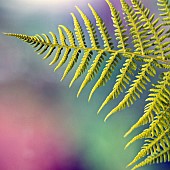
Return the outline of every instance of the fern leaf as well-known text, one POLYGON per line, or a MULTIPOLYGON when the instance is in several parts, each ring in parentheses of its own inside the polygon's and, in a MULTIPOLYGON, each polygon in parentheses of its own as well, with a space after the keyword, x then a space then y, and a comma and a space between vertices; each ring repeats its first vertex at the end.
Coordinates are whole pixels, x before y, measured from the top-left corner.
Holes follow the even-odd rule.
POLYGON ((77 62, 80 51, 79 49, 75 49, 69 62, 65 70, 61 80, 65 80, 64 79, 73 67, 76 62, 77 62))
POLYGON ((141 2, 141 1, 136 0, 132 0, 132 5, 133 3, 134 8, 137 12, 137 14, 140 14, 140 20, 144 22, 145 24, 143 26, 146 31, 147 29, 147 34, 150 35, 151 33, 152 37, 151 36, 150 40, 144 41, 147 43, 145 44, 144 45, 145 50, 146 49, 154 46, 155 44, 155 49, 153 50, 148 50, 147 54, 148 53, 152 53, 154 51, 155 54, 161 54, 161 58, 163 59, 167 59, 166 58, 165 54, 166 52, 164 48, 170 44, 168 43, 163 43, 161 42, 167 38, 168 37, 163 34, 165 31, 165 29, 164 28, 160 30, 158 29, 163 25, 161 24, 156 27, 157 22, 158 24, 159 18, 156 18, 154 22, 153 20, 155 15, 152 15, 149 19, 150 10, 144 7, 144 6, 141 2), (148 42, 152 42, 154 39, 154 42, 148 44, 148 42), (162 34, 164 35, 163 39, 160 38, 162 38, 162 34))
POLYGON ((58 64, 55 68, 54 71, 58 71, 56 70, 59 69, 66 61, 70 52, 71 52, 71 49, 70 48, 66 48, 66 49, 62 58, 58 64))
MULTIPOLYGON (((75 47, 76 46, 75 41, 74 35, 73 34, 67 27, 63 25, 59 25, 59 27, 61 27, 66 33, 68 37, 68 39, 71 47, 66 48, 66 50, 64 56, 63 55, 62 59, 58 65, 55 69, 55 71, 64 64, 67 59, 68 56, 71 51, 71 48, 72 47, 75 47)), ((69 72, 77 61, 79 53, 79 49, 75 49, 73 53, 70 61, 67 67, 64 72, 63 76, 61 80, 65 80, 64 79, 69 72)))
POLYGON ((166 150, 167 149, 166 146, 169 148, 170 147, 170 143, 168 137, 166 136, 170 134, 170 130, 168 127, 165 131, 155 138, 154 138, 150 140, 146 140, 147 143, 142 147, 142 149, 133 160, 133 161, 128 164, 128 166, 130 166, 136 162, 143 157, 152 153, 156 153, 156 152, 161 150, 160 145, 162 148, 162 150, 166 150))
POLYGON ((107 65, 106 63, 105 67, 102 72, 100 77, 92 89, 90 93, 88 101, 89 99, 89 102, 93 94, 97 88, 103 85, 109 80, 114 69, 114 67, 118 62, 118 61, 117 57, 118 53, 113 53, 107 62, 107 65))
POLYGON ((64 28, 63 29, 66 33, 68 37, 69 43, 70 41, 70 46, 75 47, 76 46, 75 43, 75 39, 73 34, 67 27, 63 25, 59 25, 60 28, 64 28))
MULTIPOLYGON (((125 34, 126 30, 122 24, 122 19, 121 21, 120 15, 110 2, 109 0, 106 0, 107 4, 108 3, 112 16, 113 25, 116 29, 115 30, 115 35, 117 40, 120 40, 118 41, 118 45, 117 47, 121 49, 125 52, 125 51, 129 51, 128 47, 127 49, 127 45, 126 41, 128 40, 128 36, 126 35, 125 34)), ((117 61, 116 55, 119 53, 112 53, 115 55, 113 55, 109 58, 105 67, 99 79, 96 83, 91 91, 90 95, 88 100, 90 100, 92 96, 96 89, 103 85, 105 85, 110 78, 112 74, 114 66, 115 68, 117 61)), ((118 56, 121 60, 121 56, 119 55, 118 56)))
POLYGON ((148 61, 148 63, 142 65, 141 72, 139 72, 137 76, 136 77, 136 78, 131 85, 131 86, 127 92, 127 93, 124 98, 106 117, 105 120, 106 121, 108 117, 114 113, 123 109, 128 106, 128 107, 132 104, 133 104, 136 99, 137 99, 136 97, 140 98, 140 96, 139 91, 141 94, 141 92, 146 89, 145 88, 146 81, 150 81, 149 77, 146 75, 148 74, 152 76, 154 76, 156 74, 155 69, 152 65, 153 64, 151 64, 153 60, 149 60, 151 61, 148 61))
POLYGON ((80 64, 76 71, 74 76, 70 83, 69 87, 71 87, 73 83, 86 69, 92 56, 91 50, 85 50, 85 51, 80 64))
POLYGON ((98 28, 104 43, 104 48, 110 50, 114 48, 113 43, 111 41, 112 38, 110 37, 107 29, 105 25, 105 24, 101 18, 98 14, 90 4, 88 4, 88 5, 92 12, 94 17, 95 17, 96 21, 96 25, 98 28))
POLYGON ((163 149, 165 150, 161 150, 161 151, 149 156, 150 157, 148 157, 143 161, 133 167, 132 170, 135 170, 141 167, 145 166, 149 164, 159 163, 166 162, 170 161, 170 147, 166 147, 166 148, 163 149))
POLYGON ((125 58, 123 65, 120 69, 120 73, 116 77, 116 81, 111 92, 106 98, 98 110, 98 114, 104 106, 112 100, 120 96, 120 93, 124 91, 130 83, 129 88, 126 92, 123 99, 118 104, 106 117, 105 120, 114 113, 132 105, 146 88, 145 86, 151 81, 150 76, 155 77, 157 68, 161 72, 160 79, 149 91, 151 91, 147 98, 143 116, 135 123, 125 135, 126 136, 136 128, 145 124, 149 124, 150 126, 130 140, 126 147, 137 140, 141 139, 145 139, 144 145, 134 159, 128 166, 130 166, 138 161, 142 156, 147 158, 132 168, 135 169, 145 165, 157 162, 170 161, 170 118, 169 120, 170 112, 169 108, 170 84, 170 28, 170 5, 168 0, 158 0, 158 5, 161 12, 161 17, 156 18, 154 13, 152 15, 150 10, 146 8, 140 0, 131 0, 132 6, 128 5, 125 0, 120 0, 125 19, 121 19, 120 13, 113 5, 110 0, 106 0, 111 13, 115 36, 117 41, 117 46, 112 44, 112 39, 104 22, 100 16, 92 6, 88 4, 96 23, 96 29, 91 21, 82 10, 76 7, 83 21, 90 40, 89 48, 86 44, 85 33, 83 26, 79 22, 76 16, 72 12, 71 15, 73 20, 74 28, 73 33, 70 29, 63 25, 59 25, 58 30, 59 36, 58 40, 54 33, 50 32, 51 37, 45 34, 37 34, 34 36, 29 36, 21 34, 5 33, 4 34, 18 38, 31 45, 40 56, 46 52, 47 52, 43 59, 48 59, 53 53, 54 56, 49 64, 50 65, 56 64, 54 71, 55 71, 62 66, 69 60, 61 80, 65 78, 75 65, 81 52, 82 55, 80 62, 70 83, 69 88, 85 72, 86 74, 84 79, 80 86, 77 97, 85 87, 95 76, 99 76, 90 93, 89 98, 90 99, 97 88, 105 85, 110 79, 113 72, 116 68, 122 58, 125 58), (104 58, 106 58, 104 67, 101 73, 99 71, 104 58), (99 45, 98 33, 100 34, 103 42, 103 46, 99 45), (129 42, 133 44, 133 47, 128 46, 129 42), (91 59, 92 61, 91 67, 89 65, 91 59), (135 79, 131 81, 133 75, 135 79), (127 25, 124 24, 124 20, 126 21, 127 25), (162 24, 160 21, 162 16, 162 24), (136 73, 137 67, 139 71, 136 73))
POLYGON ((43 57, 44 60, 48 58, 50 55, 51 57, 51 55, 55 49, 56 47, 57 44, 58 46, 58 42, 56 36, 53 32, 49 32, 51 35, 53 39, 53 43, 51 43, 50 39, 49 41, 50 45, 50 49, 48 53, 47 52, 46 56, 43 57))
POLYGON ((133 60, 134 56, 129 57, 131 58, 126 59, 125 64, 124 62, 124 67, 120 69, 121 74, 118 75, 116 81, 116 82, 111 93, 110 93, 102 104, 98 111, 98 113, 102 110, 105 105, 109 103, 109 101, 110 101, 118 97, 119 95, 123 90, 123 88, 126 88, 126 84, 129 84, 130 78, 131 77, 127 74, 133 74, 133 71, 136 70, 136 64, 133 60))
MULTIPOLYGON (((42 54, 48 49, 49 45, 50 43, 51 45, 51 42, 49 38, 46 34, 42 34, 46 39, 45 41, 44 38, 43 37, 39 35, 39 38, 40 36, 44 43, 45 42, 46 42, 46 44, 44 48, 41 52, 37 53, 40 55, 42 54)), ((38 51, 39 51, 39 50, 38 49, 38 51)))
POLYGON ((144 35, 146 32, 146 30, 142 30, 141 21, 138 21, 138 19, 137 15, 132 8, 133 7, 131 7, 123 0, 121 0, 122 8, 126 15, 126 19, 128 23, 128 26, 132 27, 130 28, 130 32, 132 35, 134 45, 135 49, 135 51, 139 52, 143 55, 145 54, 145 50, 147 49, 144 48, 145 42, 144 40, 148 37, 145 35, 144 37, 144 35))
POLYGON ((87 30, 90 38, 91 43, 91 47, 94 48, 99 48, 99 42, 98 42, 95 28, 91 22, 85 14, 76 6, 76 8, 80 14, 82 18, 83 19, 87 30))
MULTIPOLYGON (((39 47, 34 51, 36 52, 40 51, 44 46, 45 45, 45 41, 43 37, 41 35, 37 34, 34 36, 36 36, 39 42, 39 47)), ((22 38, 22 37, 21 36, 21 38, 22 38)), ((39 52, 39 54, 40 54, 40 53, 39 52)))
POLYGON ((58 45, 57 37, 56 36, 53 32, 49 32, 51 35, 53 39, 53 43, 54 47, 56 45, 58 45))
POLYGON ((87 74, 84 80, 81 85, 79 90, 77 94, 77 98, 78 97, 83 89, 87 84, 89 82, 95 77, 95 74, 97 74, 99 70, 99 68, 101 64, 104 59, 104 51, 99 51, 96 57, 93 62, 93 64, 92 64, 90 69, 89 69, 87 74))
POLYGON ((75 15, 72 13, 71 14, 73 19, 74 25, 75 29, 74 27, 76 37, 79 44, 79 47, 84 48, 86 47, 86 45, 84 33, 82 30, 82 27, 81 27, 79 22, 75 15))
POLYGON ((63 46, 67 46, 66 41, 65 43, 66 38, 64 34, 63 33, 62 29, 59 27, 58 28, 60 40, 61 45, 63 46))
POLYGON ((120 40, 118 41, 118 45, 117 47, 121 49, 125 52, 125 51, 129 51, 128 47, 127 49, 128 44, 125 42, 127 41, 129 37, 125 34, 126 30, 123 25, 122 22, 121 18, 119 13, 109 0, 106 0, 107 3, 110 9, 112 17, 113 25, 115 28, 115 32, 116 40, 120 40))
POLYGON ((53 59, 50 63, 49 65, 51 66, 51 65, 55 64, 58 60, 62 50, 63 50, 63 47, 62 46, 58 46, 58 48, 54 58, 53 59))
POLYGON ((170 92, 169 88, 170 86, 170 72, 165 72, 164 75, 163 79, 159 80, 157 85, 153 85, 156 87, 154 89, 150 89, 150 92, 153 92, 149 94, 149 98, 145 100, 149 100, 152 101, 145 106, 144 115, 139 119, 137 123, 135 123, 125 135, 126 136, 132 132, 135 129, 140 126, 149 122, 153 121, 153 116, 154 118, 153 112, 159 113, 161 108, 164 110, 164 104, 168 102, 169 100, 170 92))
POLYGON ((164 21, 164 25, 170 25, 170 5, 168 1, 169 0, 158 0, 158 3, 157 4, 160 8, 159 9, 162 13, 159 15, 163 17, 162 21, 163 20, 164 21))
POLYGON ((125 147, 125 149, 130 145, 136 141, 140 139, 147 138, 149 138, 157 136, 161 133, 166 129, 167 129, 170 124, 170 121, 168 117, 169 115, 168 116, 167 111, 170 107, 169 107, 164 111, 160 112, 160 114, 156 116, 155 115, 155 120, 151 123, 149 128, 144 130, 144 131, 139 134, 129 141, 125 147))
POLYGON ((51 46, 49 51, 43 58, 44 60, 48 58, 53 52, 56 47, 55 46, 51 46))

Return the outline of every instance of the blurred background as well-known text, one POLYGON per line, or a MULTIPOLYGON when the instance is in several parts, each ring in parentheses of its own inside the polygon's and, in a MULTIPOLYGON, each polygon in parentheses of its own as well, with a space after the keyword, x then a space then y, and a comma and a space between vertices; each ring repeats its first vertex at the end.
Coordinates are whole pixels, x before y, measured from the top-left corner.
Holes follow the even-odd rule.
MULTIPOLYGON (((52 72, 55 66, 51 67, 48 65, 52 58, 52 56, 47 61, 42 61, 42 56, 38 56, 31 47, 27 44, 13 38, 7 37, 1 34, 0 37, 0 170, 126 170, 131 170, 125 166, 132 160, 139 150, 142 144, 142 141, 137 142, 124 151, 125 144, 136 134, 140 132, 142 127, 127 138, 122 138, 125 133, 138 119, 141 115, 145 104, 144 100, 147 94, 143 95, 140 101, 137 101, 134 106, 115 114, 105 124, 103 120, 106 115, 118 101, 111 102, 102 111, 99 116, 96 114, 99 107, 102 102, 112 89, 116 74, 113 75, 107 86, 99 88, 89 103, 87 102, 89 91, 96 81, 96 79, 87 86, 77 100, 76 93, 83 78, 78 79, 70 89, 68 87, 70 81, 74 74, 75 70, 72 71, 62 83, 60 82, 65 66, 56 73, 52 72)), ((73 30, 73 25, 70 13, 73 12, 78 16, 75 5, 79 6, 94 22, 92 15, 87 5, 89 2, 98 11, 108 27, 110 34, 113 35, 113 28, 109 9, 104 0, 30 0, 1 0, 0 7, 0 32, 11 32, 32 35, 44 33, 51 31, 57 34, 57 25, 62 24, 73 30)), ((143 167, 141 170, 158 170, 162 169, 166 170, 170 169, 169 163, 143 167)), ((156 0, 142 0, 145 5, 158 15, 156 0)), ((119 1, 115 0, 111 0, 117 9, 120 9, 119 1)), ((120 71, 118 67, 117 73, 120 71)))

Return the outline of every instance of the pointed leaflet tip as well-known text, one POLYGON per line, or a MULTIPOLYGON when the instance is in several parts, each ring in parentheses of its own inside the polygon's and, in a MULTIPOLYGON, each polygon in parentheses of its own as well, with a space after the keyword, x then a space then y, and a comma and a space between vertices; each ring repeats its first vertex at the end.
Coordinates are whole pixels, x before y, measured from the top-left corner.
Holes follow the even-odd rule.
POLYGON ((124 138, 128 136, 129 135, 129 131, 125 133, 124 138))
POLYGON ((88 99, 88 102, 90 102, 92 96, 91 92, 88 99))
POLYGON ((91 92, 88 99, 88 101, 89 103, 92 97, 93 93, 91 92))
POLYGON ((69 88, 71 88, 72 84, 69 84, 69 88))
POLYGON ((130 143, 127 143, 125 147, 124 146, 124 150, 125 150, 129 147, 130 143))
POLYGON ((99 113, 103 108, 105 106, 102 104, 99 109, 97 113, 98 115, 99 113))
POLYGON ((78 9, 80 8, 76 5, 75 8, 78 9))
POLYGON ((70 88, 75 80, 75 78, 73 78, 70 83, 69 85, 69 89, 70 88))
POLYGON ((74 7, 79 11, 80 11, 80 8, 77 6, 74 7))
POLYGON ((82 90, 81 86, 77 94, 77 98, 78 98, 82 90))
POLYGON ((115 112, 113 108, 112 112, 111 110, 110 113, 108 113, 104 120, 105 121, 115 112))
POLYGON ((77 97, 78 98, 80 94, 80 93, 78 90, 77 97))
POLYGON ((1 32, 2 34, 7 35, 9 33, 1 32))
POLYGON ((104 122, 106 122, 108 118, 107 115, 104 120, 104 122))
POLYGON ((102 109, 101 107, 100 107, 97 112, 98 115, 102 109))
POLYGON ((70 12, 72 13, 70 13, 72 17, 76 16, 73 14, 75 13, 70 12))
POLYGON ((65 78, 64 75, 63 75, 60 81, 62 82, 64 79, 65 78))
POLYGON ((91 8, 92 7, 90 3, 88 3, 89 8, 91 8))
POLYGON ((131 127, 125 134, 124 137, 126 137, 135 129, 131 127))
POLYGON ((95 90, 95 86, 94 86, 91 91, 88 99, 90 101, 96 89, 95 90))
POLYGON ((12 36, 13 33, 12 33, 0 32, 3 34, 7 36, 12 36))

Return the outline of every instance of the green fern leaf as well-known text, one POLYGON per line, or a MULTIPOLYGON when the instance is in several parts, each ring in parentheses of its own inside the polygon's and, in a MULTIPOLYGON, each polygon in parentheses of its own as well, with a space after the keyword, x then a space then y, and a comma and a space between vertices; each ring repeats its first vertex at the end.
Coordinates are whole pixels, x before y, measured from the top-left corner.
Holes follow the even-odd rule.
POLYGON ((153 13, 139 0, 131 0, 132 7, 124 0, 119 0, 126 19, 122 20, 119 12, 109 0, 106 0, 111 13, 115 37, 117 41, 117 45, 112 43, 112 38, 104 22, 95 9, 89 4, 88 4, 96 23, 96 29, 91 21, 80 8, 76 7, 84 23, 86 29, 85 31, 76 16, 71 12, 74 26, 74 32, 65 26, 60 24, 58 28, 59 38, 52 32, 50 32, 50 37, 46 34, 31 36, 21 34, 3 33, 9 36, 13 36, 31 45, 39 55, 46 54, 43 58, 44 60, 54 55, 49 65, 56 65, 54 71, 58 69, 68 61, 61 80, 63 80, 73 68, 81 54, 81 60, 70 83, 69 88, 79 78, 85 73, 85 77, 79 88, 77 97, 90 81, 99 76, 90 92, 89 99, 90 100, 94 92, 100 87, 105 85, 111 78, 113 71, 117 69, 117 65, 120 65, 120 60, 124 63, 120 69, 120 73, 116 76, 116 80, 110 93, 99 108, 98 113, 112 100, 119 97, 122 92, 127 89, 123 98, 113 110, 106 116, 105 120, 114 113, 130 106, 138 99, 146 88, 146 85, 151 81, 150 77, 155 77, 157 71, 161 72, 160 79, 152 87, 146 101, 147 103, 144 108, 144 113, 138 121, 130 129, 125 135, 126 136, 135 129, 145 124, 149 124, 149 127, 145 129, 133 138, 126 146, 127 147, 138 139, 145 139, 144 145, 134 159, 128 166, 130 166, 135 163, 143 157, 147 157, 131 169, 136 169, 143 166, 157 162, 159 163, 163 162, 170 161, 170 129, 169 131, 170 123, 170 107, 169 103, 170 93, 170 31, 170 5, 168 0, 158 0, 159 9, 161 13, 157 19, 153 13), (86 30, 91 42, 88 48, 85 36, 86 30), (97 30, 104 45, 99 45, 99 39, 97 30), (134 46, 132 47, 128 46, 129 42, 134 46), (104 66, 101 73, 98 71, 104 66), (92 65, 90 66, 90 60, 92 60, 92 65), (124 20, 126 21, 127 25, 124 24, 124 20), (132 77, 135 80, 131 81, 132 77), (129 90, 127 88, 129 83, 129 90))
POLYGON ((127 165, 130 166, 136 162, 143 157, 147 155, 152 153, 156 153, 156 152, 161 150, 160 145, 162 148, 162 150, 166 150, 166 152, 168 147, 169 149, 170 145, 169 138, 168 136, 170 135, 170 128, 168 128, 157 137, 150 140, 150 139, 144 141, 147 142, 142 148, 142 150, 141 150, 130 164, 127 165))
POLYGON ((151 102, 147 104, 146 104, 143 116, 139 119, 137 123, 135 123, 125 135, 126 136, 131 133, 134 129, 149 122, 153 121, 154 114, 152 113, 154 112, 159 113, 161 108, 163 111, 164 109, 164 105, 169 101, 170 91, 169 89, 170 85, 170 72, 165 72, 162 80, 158 81, 158 84, 153 86, 155 87, 154 89, 150 89, 150 93, 148 98, 146 100, 151 102))
POLYGON ((150 78, 145 74, 148 74, 152 76, 154 76, 156 73, 155 69, 152 65, 152 60, 151 60, 147 63, 142 65, 141 72, 140 71, 136 77, 136 78, 130 86, 131 86, 127 92, 127 93, 124 98, 106 117, 105 120, 114 113, 123 109, 126 107, 128 107, 133 104, 137 97, 140 98, 140 94, 138 94, 143 92, 143 90, 146 90, 145 85, 147 81, 150 82, 150 78))
POLYGON ((91 50, 86 50, 84 53, 83 58, 82 56, 81 62, 79 66, 76 71, 74 76, 70 83, 69 87, 71 87, 73 83, 77 78, 81 76, 82 73, 86 70, 90 60, 92 56, 92 54, 91 50))
POLYGON ((75 50, 72 55, 72 58, 70 60, 68 65, 65 70, 61 80, 65 80, 64 79, 69 72, 73 67, 76 62, 77 62, 80 51, 79 49, 75 49, 75 50))
POLYGON ((102 104, 98 111, 98 113, 102 110, 105 105, 109 103, 109 101, 110 101, 118 97, 119 95, 123 90, 123 88, 126 88, 126 84, 129 84, 130 78, 130 76, 128 76, 133 74, 133 70, 136 70, 136 64, 133 60, 134 57, 132 55, 128 60, 127 58, 124 64, 124 67, 119 71, 122 73, 117 76, 116 82, 111 93, 110 93, 102 104))
POLYGON ((167 112, 168 108, 169 109, 168 107, 165 111, 161 111, 159 115, 155 116, 155 120, 151 123, 149 128, 144 130, 144 131, 139 134, 129 141, 125 147, 125 149, 130 145, 136 141, 140 139, 146 138, 150 138, 156 136, 157 136, 161 133, 166 129, 167 129, 170 124, 170 119, 168 118, 169 116, 167 112))
POLYGON ((98 28, 104 43, 104 48, 108 50, 110 50, 114 48, 113 43, 111 41, 112 39, 109 35, 108 31, 102 19, 101 18, 98 14, 90 4, 88 4, 88 5, 92 12, 96 20, 96 25, 98 28))
POLYGON ((94 49, 99 47, 99 43, 97 39, 95 27, 93 25, 86 15, 76 6, 76 8, 80 14, 82 18, 84 21, 87 31, 89 34, 90 39, 91 43, 91 47, 94 48, 94 49))
POLYGON ((159 163, 166 162, 170 161, 170 155, 169 157, 170 153, 170 147, 166 147, 163 151, 162 149, 161 151, 154 154, 146 158, 145 160, 138 164, 133 167, 132 170, 135 170, 141 167, 145 166, 149 164, 159 163))
POLYGON ((144 48, 146 49, 155 46, 154 49, 155 50, 149 50, 148 53, 150 53, 154 51, 154 54, 160 54, 162 59, 164 59, 166 58, 165 53, 166 53, 166 49, 163 49, 169 45, 169 42, 162 43, 163 41, 163 40, 167 39, 167 36, 162 33, 166 32, 165 31, 165 28, 160 29, 162 25, 163 24, 159 24, 157 27, 156 24, 158 23, 159 19, 160 18, 156 18, 155 21, 153 21, 155 17, 154 16, 156 15, 151 15, 153 16, 149 17, 150 11, 149 9, 145 8, 141 1, 135 0, 133 0, 132 3, 134 7, 134 8, 137 12, 137 14, 140 14, 140 20, 144 22, 145 23, 143 27, 144 27, 145 30, 147 30, 147 34, 153 36, 150 39, 145 41, 146 45, 144 43, 144 48), (149 43, 148 45, 148 42, 151 42, 154 41, 153 43, 149 43), (163 38, 161 35, 163 34, 163 38))
POLYGON ((85 38, 84 34, 82 30, 82 27, 81 27, 79 22, 75 15, 72 13, 71 14, 73 19, 74 25, 75 29, 74 27, 76 38, 77 36, 77 40, 79 44, 79 47, 84 48, 86 47, 85 38))
POLYGON ((106 67, 104 68, 100 77, 92 89, 90 93, 88 101, 89 99, 89 102, 91 98, 96 89, 101 86, 105 84, 106 84, 106 83, 110 78, 114 68, 118 62, 117 57, 118 53, 113 53, 107 62, 108 63, 104 66, 106 67))
POLYGON ((162 13, 159 15, 163 17, 162 21, 163 20, 164 21, 164 25, 170 25, 170 5, 168 1, 169 0, 158 0, 158 3, 157 4, 160 8, 159 9, 162 13))

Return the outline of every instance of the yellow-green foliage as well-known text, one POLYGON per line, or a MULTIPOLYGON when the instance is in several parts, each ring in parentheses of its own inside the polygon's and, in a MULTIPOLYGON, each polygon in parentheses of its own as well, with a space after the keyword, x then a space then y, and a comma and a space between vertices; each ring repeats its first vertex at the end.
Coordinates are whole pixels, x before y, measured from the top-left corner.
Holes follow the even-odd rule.
POLYGON ((114 113, 132 105, 140 97, 142 92, 146 89, 146 85, 151 81, 150 77, 154 77, 158 69, 162 72, 157 83, 153 84, 149 94, 146 100, 143 116, 135 123, 125 135, 126 137, 135 129, 145 124, 149 124, 149 127, 135 137, 127 144, 125 148, 137 140, 144 139, 144 144, 139 152, 132 162, 130 162, 128 166, 130 166, 135 163, 140 159, 144 157, 146 158, 133 167, 133 170, 148 164, 158 163, 170 161, 170 5, 167 0, 158 0, 157 6, 160 11, 160 17, 156 19, 155 14, 151 14, 150 10, 144 6, 142 2, 138 0, 131 0, 132 5, 131 6, 123 0, 120 0, 125 17, 127 26, 124 25, 119 12, 109 0, 106 0, 111 12, 115 36, 118 43, 113 44, 111 36, 108 31, 104 22, 94 8, 89 3, 88 5, 96 21, 96 27, 92 23, 82 10, 77 7, 76 8, 84 22, 89 37, 85 38, 85 33, 76 16, 72 12, 71 14, 74 25, 74 32, 73 32, 63 25, 58 25, 59 38, 59 42, 54 33, 50 32, 52 40, 45 34, 40 35, 30 36, 20 34, 4 33, 9 36, 14 36, 30 44, 35 50, 40 55, 48 50, 47 54, 42 59, 47 59, 53 54, 55 55, 49 65, 57 64, 54 71, 58 70, 69 58, 69 61, 62 77, 62 81, 65 78, 75 65, 78 59, 80 53, 82 53, 81 61, 70 83, 70 87, 86 70, 88 70, 77 94, 77 97, 85 87, 94 77, 99 74, 98 78, 89 95, 89 100, 97 89, 107 83, 120 61, 123 60, 124 62, 111 91, 99 108, 98 113, 102 110, 105 105, 116 98, 126 89, 127 89, 124 97, 118 105, 106 116, 105 120, 114 113), (103 45, 99 45, 99 38, 97 35, 97 28, 102 40, 103 45), (104 63, 104 68, 100 75, 99 71, 102 63, 104 63), (86 42, 87 38, 91 39, 89 48, 86 42), (133 47, 129 46, 127 42, 130 38, 133 47), (90 60, 93 60, 89 69, 90 60), (131 33, 129 37, 128 31, 131 33), (133 76, 133 82, 131 79, 133 76))

